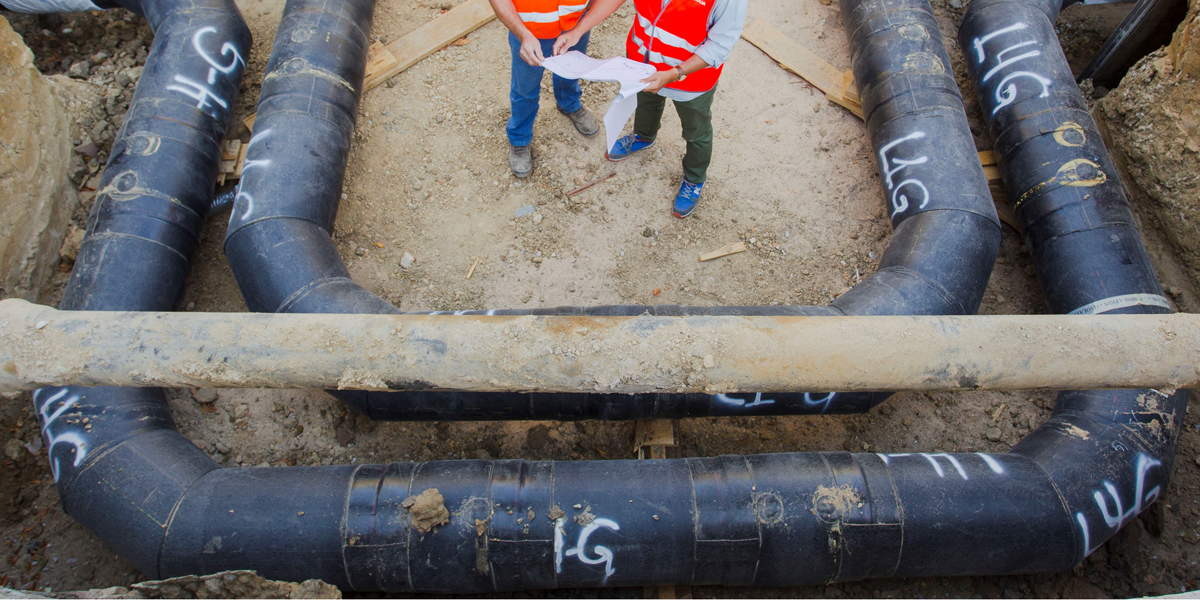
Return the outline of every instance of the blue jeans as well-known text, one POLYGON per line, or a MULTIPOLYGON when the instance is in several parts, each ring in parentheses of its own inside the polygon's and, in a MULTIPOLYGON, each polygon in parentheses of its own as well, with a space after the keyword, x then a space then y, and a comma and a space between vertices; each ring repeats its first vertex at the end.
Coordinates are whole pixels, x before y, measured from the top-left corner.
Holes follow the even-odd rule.
MULTIPOLYGON (((511 145, 520 147, 527 146, 532 142, 533 126, 539 107, 540 88, 544 67, 528 65, 520 56, 520 43, 516 36, 509 32, 509 42, 512 53, 511 84, 510 92, 511 116, 505 128, 511 145)), ((554 95, 559 109, 566 113, 573 113, 581 108, 581 87, 578 80, 568 80, 553 74, 552 79, 554 95)), ((552 55, 555 39, 540 40, 544 57, 548 58, 552 55)), ((570 49, 586 53, 590 32, 582 36, 579 42, 570 49)))

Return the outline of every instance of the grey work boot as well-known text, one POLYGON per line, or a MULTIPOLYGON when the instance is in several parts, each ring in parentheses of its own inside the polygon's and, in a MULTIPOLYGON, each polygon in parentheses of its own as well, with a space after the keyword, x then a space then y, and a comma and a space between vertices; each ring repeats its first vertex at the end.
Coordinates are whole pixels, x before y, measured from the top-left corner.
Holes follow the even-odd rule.
POLYGON ((572 113, 567 113, 559 110, 570 119, 577 130, 585 136, 591 137, 597 134, 600 129, 600 123, 586 107, 581 105, 580 109, 572 113))
POLYGON ((533 161, 530 146, 523 146, 519 147, 510 145, 509 158, 509 166, 514 175, 520 178, 525 178, 531 174, 533 167, 533 161))

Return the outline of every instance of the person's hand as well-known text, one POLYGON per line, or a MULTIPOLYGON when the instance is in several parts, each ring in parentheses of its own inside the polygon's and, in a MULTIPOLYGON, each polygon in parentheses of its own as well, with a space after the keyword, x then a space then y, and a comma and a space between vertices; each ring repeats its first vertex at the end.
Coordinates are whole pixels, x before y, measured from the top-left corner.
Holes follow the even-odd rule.
POLYGON ((553 56, 558 56, 567 52, 579 42, 581 35, 574 30, 563 33, 559 36, 553 46, 553 56))
POLYGON ((656 93, 668 84, 675 82, 678 78, 678 71, 673 68, 661 71, 659 71, 647 78, 640 81, 650 84, 641 91, 651 93, 656 93))
POLYGON ((521 42, 519 55, 525 62, 532 66, 542 66, 544 59, 542 52, 540 40, 529 33, 521 42))

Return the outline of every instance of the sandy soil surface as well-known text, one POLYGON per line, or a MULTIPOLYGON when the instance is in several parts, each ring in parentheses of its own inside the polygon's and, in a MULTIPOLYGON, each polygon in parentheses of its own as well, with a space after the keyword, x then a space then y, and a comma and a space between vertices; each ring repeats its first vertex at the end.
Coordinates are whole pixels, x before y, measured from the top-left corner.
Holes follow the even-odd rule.
MULTIPOLYGON (((890 236, 878 175, 862 123, 742 40, 730 59, 713 107, 717 135, 709 183, 696 216, 685 221, 669 216, 669 203, 679 183, 683 147, 678 120, 668 109, 658 149, 617 165, 603 160, 603 136, 585 140, 554 109, 547 89, 535 129, 535 174, 522 182, 507 173, 505 132, 510 57, 504 28, 495 21, 470 35, 468 44, 445 48, 365 96, 335 237, 355 280, 407 311, 606 304, 825 304, 873 272, 890 236), (697 254, 741 239, 751 251, 701 264, 697 254), (617 176, 566 202, 559 198, 563 189, 611 172, 617 176), (407 270, 397 264, 406 251, 417 259, 407 270), (532 204, 536 214, 517 218, 514 210, 532 204)), ((170 392, 172 407, 183 433, 225 466, 327 464, 468 458, 597 460, 632 457, 632 422, 371 423, 321 392, 238 390, 170 392)), ((909 597, 1099 597, 1173 593, 1200 586, 1200 503, 1200 424, 1188 417, 1172 486, 1162 499, 1072 573, 1033 576, 887 580, 794 589, 680 588, 694 597, 728 596, 909 597)), ((857 416, 701 419, 682 422, 683 456, 829 450, 1005 451, 1049 415, 1053 393, 904 393, 871 412, 857 416)), ((65 515, 54 491, 29 398, 0 402, 0 586, 64 590, 129 584, 144 577, 65 515)), ((140 63, 135 41, 149 39, 145 25, 117 13, 13 18, 48 73, 75 70, 111 89, 120 74, 140 63), (86 75, 73 62, 105 51, 86 75), (123 53, 133 61, 126 67, 103 68, 123 53)), ((815 0, 751 2, 749 17, 763 19, 842 69, 850 65, 838 8, 815 0)), ((1016 233, 1007 229, 981 313, 1021 314, 1045 312, 1028 254, 1016 233)), ((184 303, 186 310, 245 311, 222 251, 224 216, 210 219, 184 303)), ((1080 69, 1129 7, 1069 8, 1059 23, 1068 54, 1080 69)), ((251 112, 283 0, 241 0, 256 41, 239 106, 242 116, 251 112)), ((379 0, 373 36, 388 43, 433 18, 449 4, 379 0)), ((934 5, 968 100, 979 148, 991 147, 963 71, 954 36, 961 10, 939 0, 934 5)), ((89 174, 101 163, 112 133, 96 124, 118 120, 130 86, 122 83, 104 117, 77 128, 100 148, 89 174)), ((631 6, 593 33, 591 55, 621 55, 631 6)), ((531 596, 640 597, 640 589, 540 591, 531 596)), ((585 103, 600 112, 615 92, 614 85, 584 83, 585 103)), ((1172 260, 1150 231, 1151 254, 1160 262, 1172 260)), ((65 271, 53 283, 56 299, 66 281, 65 271)), ((85 188, 78 216, 83 217, 90 197, 85 188)))

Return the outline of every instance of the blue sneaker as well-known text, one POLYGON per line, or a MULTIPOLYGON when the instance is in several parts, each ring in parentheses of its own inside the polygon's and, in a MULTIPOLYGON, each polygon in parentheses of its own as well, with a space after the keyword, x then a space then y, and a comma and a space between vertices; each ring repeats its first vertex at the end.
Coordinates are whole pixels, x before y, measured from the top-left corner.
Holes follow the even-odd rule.
POLYGON ((654 146, 656 140, 647 141, 636 134, 630 134, 619 139, 616 143, 611 153, 606 152, 606 158, 611 161, 617 162, 624 160, 636 152, 650 148, 654 146))
POLYGON ((698 203, 699 197, 704 185, 703 183, 696 184, 688 181, 684 178, 681 184, 680 190, 674 200, 672 212, 675 217, 684 218, 690 215, 695 209, 698 203))

